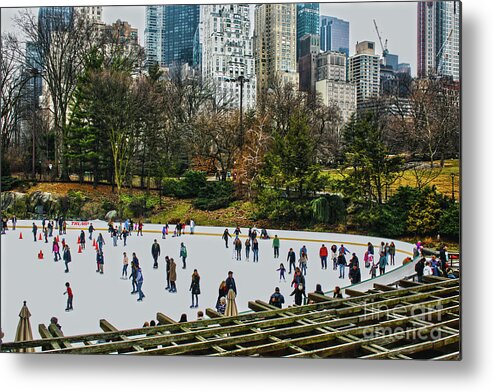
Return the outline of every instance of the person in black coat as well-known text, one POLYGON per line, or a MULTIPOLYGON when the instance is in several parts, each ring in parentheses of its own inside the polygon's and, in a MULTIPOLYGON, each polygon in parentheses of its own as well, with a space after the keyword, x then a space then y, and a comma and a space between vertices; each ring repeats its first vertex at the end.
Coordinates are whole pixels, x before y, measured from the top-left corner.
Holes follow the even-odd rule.
POLYGON ((69 272, 68 263, 72 262, 71 261, 71 256, 70 249, 68 245, 65 245, 63 255, 63 261, 64 259, 66 270, 65 268, 65 273, 67 273, 69 272))
POLYGON ((228 278, 226 279, 227 293, 231 288, 235 293, 236 296, 237 294, 237 290, 235 280, 233 277, 233 272, 231 271, 228 272, 228 278))
POLYGON ((424 268, 425 266, 425 258, 421 258, 416 264, 415 267, 415 271, 417 275, 418 281, 418 282, 422 282, 424 268))
POLYGON ((192 304, 190 308, 198 307, 198 295, 201 293, 200 288, 200 276, 198 273, 197 269, 194 269, 194 271, 192 275, 192 279, 189 291, 191 291, 192 297, 192 304))
POLYGON ((167 256, 165 257, 166 267, 166 275, 167 285, 165 289, 168 290, 169 290, 171 286, 170 287, 170 282, 169 278, 170 274, 170 260, 169 256, 167 256))
POLYGON ((152 256, 154 260, 154 263, 153 268, 156 269, 158 268, 158 261, 157 261, 160 254, 160 245, 158 244, 156 239, 155 238, 153 245, 152 243, 151 252, 152 256))
POLYGON ((287 257, 287 261, 289 264, 289 273, 290 275, 293 268, 293 271, 296 267, 296 255, 293 249, 294 248, 290 248, 287 257))
POLYGON ((278 286, 277 288, 276 286, 275 291, 271 296, 268 304, 274 306, 278 308, 282 308, 282 304, 285 302, 284 297, 280 292, 280 290, 278 286))
POLYGON ((356 264, 353 264, 353 266, 351 270, 349 272, 348 276, 352 284, 356 284, 361 282, 361 272, 359 268, 356 264))
POLYGON ((301 284, 300 284, 296 286, 294 290, 290 295, 291 296, 295 295, 294 296, 294 300, 296 305, 301 306, 302 304, 304 292, 304 286, 301 284))
POLYGON ((439 257, 441 265, 441 269, 443 272, 443 276, 446 276, 447 264, 447 248, 446 246, 442 246, 439 253, 439 257))

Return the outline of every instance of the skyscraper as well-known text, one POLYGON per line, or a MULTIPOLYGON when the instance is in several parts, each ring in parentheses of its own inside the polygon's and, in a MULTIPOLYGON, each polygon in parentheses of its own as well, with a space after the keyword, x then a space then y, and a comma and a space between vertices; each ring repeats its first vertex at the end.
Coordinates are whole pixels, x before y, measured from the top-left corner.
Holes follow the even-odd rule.
POLYGON ((320 40, 318 34, 307 34, 301 38, 298 46, 300 54, 298 62, 299 78, 299 87, 300 91, 311 92, 315 92, 317 57, 320 52, 320 40))
POLYGON ((176 65, 177 66, 184 64, 192 65, 193 61, 193 51, 194 37, 199 21, 199 14, 200 10, 199 5, 168 5, 164 6, 146 6, 146 25, 144 35, 145 48, 147 55, 147 64, 155 62, 162 66, 168 67, 176 65))
POLYGON ((312 35, 319 34, 319 25, 320 21, 319 12, 319 3, 301 3, 297 5, 296 25, 297 45, 297 61, 301 55, 300 48, 301 40, 305 35, 310 34, 312 35))
POLYGON ((217 4, 201 6, 201 22, 203 29, 202 56, 202 76, 204 80, 212 82, 216 89, 217 104, 224 104, 230 108, 239 108, 241 89, 240 83, 243 83, 243 108, 251 108, 255 106, 256 89, 255 68, 253 50, 253 40, 250 36, 250 6, 246 4, 217 4))
POLYGON ((450 76, 455 80, 459 80, 460 74, 459 63, 460 65, 460 36, 461 6, 459 1, 429 1, 427 2, 418 2, 417 6, 418 8, 417 18, 418 28, 417 42, 418 56, 417 62, 418 68, 418 77, 422 78, 434 74, 446 76, 450 76))
POLYGON ((101 6, 87 6, 85 7, 78 7, 76 8, 79 13, 83 16, 86 17, 95 22, 102 22, 102 17, 103 7, 101 6))
POLYGON ((254 53, 255 51, 255 68, 257 76, 257 91, 268 89, 271 84, 276 80, 286 83, 291 83, 295 86, 298 86, 298 76, 296 62, 296 4, 269 4, 259 4, 255 6, 254 53))
POLYGON ((48 34, 53 31, 61 31, 69 29, 73 23, 74 11, 74 7, 60 7, 40 7, 38 13, 38 25, 40 34, 48 34))
POLYGON ((375 42, 364 41, 356 44, 356 54, 349 58, 349 81, 356 84, 357 102, 358 109, 363 105, 366 100, 378 97, 379 95, 380 79, 380 60, 379 56, 375 54, 375 42))
POLYGON ((349 22, 330 16, 326 16, 320 15, 320 47, 321 51, 337 51, 344 52, 349 57, 349 22))

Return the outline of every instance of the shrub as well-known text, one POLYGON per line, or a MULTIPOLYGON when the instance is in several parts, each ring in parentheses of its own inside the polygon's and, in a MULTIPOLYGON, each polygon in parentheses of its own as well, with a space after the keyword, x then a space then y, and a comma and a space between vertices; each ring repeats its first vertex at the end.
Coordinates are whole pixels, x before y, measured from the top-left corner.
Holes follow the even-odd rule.
POLYGON ((86 198, 82 192, 73 190, 71 190, 67 192, 68 204, 68 209, 67 214, 70 216, 76 217, 80 217, 82 208, 86 200, 86 198))
POLYGON ((452 203, 447 209, 443 211, 442 215, 439 222, 439 233, 448 236, 454 239, 458 239, 460 234, 460 205, 457 203, 452 203))
POLYGON ((230 203, 234 200, 234 187, 232 182, 217 181, 219 182, 206 182, 200 190, 198 195, 199 197, 193 201, 193 207, 203 210, 215 210, 228 207, 230 203))
POLYGON ((345 204, 341 197, 337 195, 328 195, 326 196, 322 196, 316 199, 311 202, 312 212, 313 217, 316 222, 328 224, 336 224, 340 223, 344 221, 346 209, 345 204))

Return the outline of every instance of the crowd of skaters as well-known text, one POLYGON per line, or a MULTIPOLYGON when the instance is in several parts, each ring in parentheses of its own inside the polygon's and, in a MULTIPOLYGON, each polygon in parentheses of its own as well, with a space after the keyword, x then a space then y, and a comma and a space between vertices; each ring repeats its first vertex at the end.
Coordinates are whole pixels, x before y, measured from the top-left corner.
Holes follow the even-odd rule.
MULTIPOLYGON (((227 249, 231 240, 233 247, 233 257, 238 261, 242 260, 243 248, 246 261, 259 262, 259 240, 272 240, 273 260, 280 259, 281 239, 275 234, 272 238, 265 229, 250 228, 244 241, 240 237, 241 229, 237 226, 230 235, 229 229, 225 229, 222 238, 227 249)), ((338 245, 332 244, 329 248, 322 244, 318 253, 321 270, 327 270, 331 262, 333 270, 339 272, 339 278, 344 280, 348 268, 347 276, 353 285, 362 280, 359 258, 343 244, 338 245)), ((279 272, 279 281, 286 282, 286 274, 293 275, 291 282, 293 300, 295 305, 301 305, 307 302, 305 277, 309 269, 308 249, 304 244, 297 253, 289 247, 286 260, 289 272, 282 262, 276 271, 279 272)), ((38 240, 37 234, 40 229, 47 243, 49 237, 54 237, 52 249, 55 263, 62 259, 65 263, 65 273, 69 272, 69 264, 72 260, 70 249, 65 240, 53 235, 57 229, 59 235, 66 235, 66 222, 62 217, 54 220, 43 219, 41 229, 33 222, 33 235, 34 241, 38 240)), ((395 265, 395 244, 382 242, 377 250, 370 242, 364 255, 364 267, 368 269, 370 277, 375 277, 377 272, 384 275, 387 265, 395 265)), ((145 297, 143 290, 144 276, 140 262, 134 251, 130 260, 124 251, 121 279, 130 279, 132 284, 131 294, 138 294, 138 302, 142 301, 145 297)), ((137 231, 137 236, 143 236, 143 221, 134 223, 130 218, 118 224, 109 222, 108 229, 114 247, 123 240, 123 247, 127 247, 127 238, 137 231)), ((224 314, 226 306, 228 293, 231 289, 237 296, 237 288, 233 275, 233 271, 229 271, 227 278, 219 284, 219 292, 215 306, 217 311, 224 314)), ((94 240, 97 245, 96 258, 97 267, 96 273, 104 274, 104 249, 106 245, 102 232, 95 236, 95 230, 91 222, 87 230, 89 241, 94 240)), ((170 293, 176 293, 177 265, 172 257, 165 256, 166 285, 165 289, 170 293)), ((422 273, 417 271, 419 276, 430 274, 441 274, 449 272, 443 265, 441 253, 439 259, 434 258, 430 261, 423 260, 422 273)), ((196 268, 191 275, 189 290, 191 294, 191 308, 199 307, 200 283, 200 274, 196 268)), ((153 268, 158 270, 161 251, 159 244, 155 238, 151 246, 151 254, 154 261, 153 268)), ((269 300, 271 305, 281 308, 285 301, 280 289, 276 287, 269 300)), ((66 285, 67 304, 66 311, 73 311, 73 292, 68 281, 66 285)), ((184 242, 180 242, 180 256, 182 263, 182 268, 186 270, 188 253, 184 242)), ((186 234, 186 224, 176 223, 172 236, 179 237, 186 234)), ((84 229, 77 238, 81 248, 85 249, 86 242, 84 229)), ((170 226, 166 223, 162 230, 162 239, 169 235, 170 226)), ((340 287, 336 286, 333 293, 335 298, 342 298, 340 287)), ((195 224, 192 219, 189 224, 189 234, 195 234, 195 224)), ((323 295, 322 287, 317 283, 315 293, 323 295)), ((14 230, 17 220, 13 216, 11 225, 14 230)), ((8 230, 7 224, 2 224, 2 232, 8 230)))

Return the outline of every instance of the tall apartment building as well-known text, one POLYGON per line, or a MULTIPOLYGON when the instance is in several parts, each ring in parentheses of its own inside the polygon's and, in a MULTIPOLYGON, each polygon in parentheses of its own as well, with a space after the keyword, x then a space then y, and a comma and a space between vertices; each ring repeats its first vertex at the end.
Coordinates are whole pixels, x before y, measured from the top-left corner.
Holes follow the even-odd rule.
POLYGON ((74 7, 61 7, 57 6, 55 7, 40 7, 38 13, 38 26, 40 34, 46 34, 52 31, 62 31, 70 28, 73 22, 74 12, 74 7))
POLYGON ((296 59, 296 4, 272 4, 259 4, 255 6, 254 52, 255 58, 255 68, 257 76, 257 92, 268 88, 275 80, 279 80, 283 83, 290 83, 298 87, 298 77, 296 59))
POLYGON ((243 81, 243 108, 255 108, 256 94, 255 61, 253 54, 253 40, 250 34, 251 23, 250 18, 250 6, 246 4, 216 4, 201 6, 201 22, 203 30, 202 51, 202 76, 203 80, 212 82, 215 86, 217 103, 225 105, 230 108, 240 108, 241 81, 243 81))
POLYGON ((356 110, 356 87, 354 83, 347 82, 346 70, 347 58, 344 52, 335 51, 320 53, 317 57, 316 80, 316 91, 321 97, 324 104, 328 106, 333 105, 337 106, 340 110, 343 122, 348 121, 351 116, 356 110))
POLYGON ((417 2, 417 20, 418 28, 417 43, 418 57, 417 61, 418 69, 418 77, 423 78, 433 74, 447 76, 451 76, 456 82, 460 77, 460 41, 461 5, 459 1, 426 1, 428 2, 417 2))
POLYGON ((145 33, 144 42, 146 53, 146 61, 148 65, 155 62, 164 67, 178 66, 186 63, 192 66, 193 60, 193 53, 194 37, 198 26, 200 10, 199 5, 166 5, 164 6, 147 6, 146 10, 145 33))
POLYGON ((102 17, 103 7, 101 6, 86 6, 84 7, 77 7, 76 9, 80 14, 81 15, 97 23, 101 23, 102 21, 102 17))
POLYGON ((300 53, 300 57, 298 61, 299 81, 299 87, 300 91, 311 92, 311 93, 315 92, 317 61, 317 57, 320 52, 320 40, 318 34, 307 34, 301 38, 298 48, 300 53))
POLYGON ((297 61, 301 56, 301 38, 308 34, 313 35, 319 35, 319 22, 320 24, 319 10, 320 6, 319 3, 301 3, 297 5, 296 27, 297 41, 297 61))
POLYGON ((107 42, 118 44, 122 48, 125 55, 136 55, 140 52, 141 48, 138 42, 138 29, 131 26, 127 21, 123 21, 119 19, 117 21, 111 24, 104 26, 103 32, 107 42))
POLYGON ((335 17, 320 15, 320 48, 322 52, 329 51, 337 51, 344 52, 349 57, 349 22, 335 17))
POLYGON ((356 53, 349 58, 349 81, 356 85, 357 101, 357 106, 358 108, 362 107, 365 101, 379 96, 380 78, 380 60, 379 56, 375 54, 375 42, 364 41, 356 44, 356 53))

